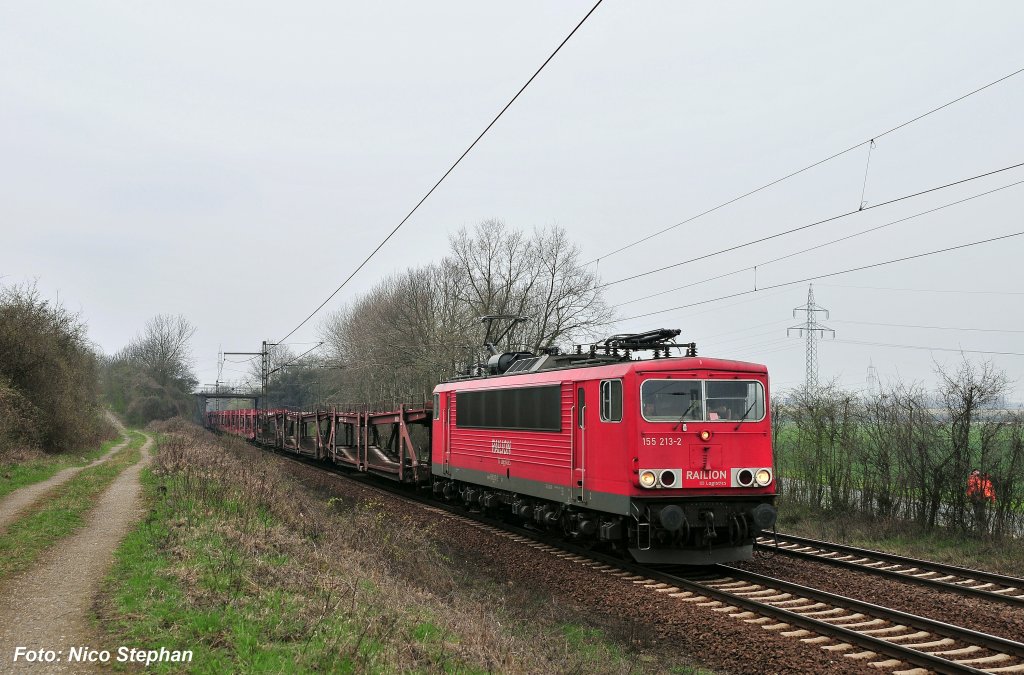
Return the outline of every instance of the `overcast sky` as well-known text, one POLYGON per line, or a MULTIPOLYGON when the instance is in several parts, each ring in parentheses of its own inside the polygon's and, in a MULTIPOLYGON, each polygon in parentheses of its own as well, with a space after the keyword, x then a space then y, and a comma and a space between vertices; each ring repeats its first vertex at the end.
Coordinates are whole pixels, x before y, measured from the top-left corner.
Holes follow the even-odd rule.
MULTIPOLYGON (((204 384, 215 379, 218 349, 247 352, 284 335, 321 302, 419 199, 594 3, 593 2, 5 3, 0 9, 0 271, 4 284, 36 279, 42 292, 83 313, 93 338, 108 354, 122 347, 154 313, 182 313, 199 327, 194 342, 197 375, 204 384)), ((864 140, 1024 66, 1024 2, 709 3, 607 0, 429 201, 326 310, 335 309, 389 273, 443 257, 449 232, 494 217, 524 229, 556 224, 566 228, 607 282, 856 209, 861 201, 868 146, 613 256, 606 253, 864 140)), ((820 346, 820 378, 863 389, 869 361, 883 382, 895 377, 933 384, 935 363, 956 363, 956 349, 1024 353, 1024 237, 816 281, 815 293, 838 337, 820 346)), ((848 217, 791 235, 607 288, 613 305, 758 264, 758 288, 1024 230, 1024 184, 769 265, 766 261, 1024 179, 1024 167, 848 217)), ((1024 161, 1024 79, 1023 73, 885 137, 872 150, 864 200, 870 205, 1024 161)), ((608 332, 678 326, 703 354, 767 363, 776 389, 800 385, 804 374, 803 341, 785 334, 807 294, 806 282, 625 321, 608 332)), ((618 307, 622 318, 753 290, 754 274, 749 271, 618 307)), ((1014 398, 1024 399, 1024 356, 970 353, 971 360, 990 358, 1014 380, 1014 398)), ((298 343, 316 340, 315 320, 292 336, 298 343)))

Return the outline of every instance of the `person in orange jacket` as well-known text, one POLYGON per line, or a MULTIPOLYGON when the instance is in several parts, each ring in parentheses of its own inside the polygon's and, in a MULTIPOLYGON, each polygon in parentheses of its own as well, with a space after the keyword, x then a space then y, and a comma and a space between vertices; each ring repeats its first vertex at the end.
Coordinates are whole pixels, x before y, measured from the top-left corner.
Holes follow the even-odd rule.
POLYGON ((983 477, 978 469, 973 469, 967 481, 967 496, 973 507, 976 525, 983 531, 987 528, 986 513, 986 506, 990 503, 994 504, 996 500, 995 494, 990 477, 986 473, 983 477))

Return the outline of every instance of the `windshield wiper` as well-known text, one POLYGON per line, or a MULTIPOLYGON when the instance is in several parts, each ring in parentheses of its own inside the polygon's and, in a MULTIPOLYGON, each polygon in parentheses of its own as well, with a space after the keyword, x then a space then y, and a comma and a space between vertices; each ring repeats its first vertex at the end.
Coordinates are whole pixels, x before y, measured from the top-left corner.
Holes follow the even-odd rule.
POLYGON ((738 424, 734 427, 734 431, 738 430, 743 421, 745 421, 747 417, 751 411, 757 404, 757 400, 755 399, 746 410, 743 415, 737 423, 738 424))
POLYGON ((672 431, 676 431, 679 427, 679 426, 685 422, 686 415, 692 410, 697 401, 695 398, 690 404, 684 411, 677 422, 674 426, 672 431))

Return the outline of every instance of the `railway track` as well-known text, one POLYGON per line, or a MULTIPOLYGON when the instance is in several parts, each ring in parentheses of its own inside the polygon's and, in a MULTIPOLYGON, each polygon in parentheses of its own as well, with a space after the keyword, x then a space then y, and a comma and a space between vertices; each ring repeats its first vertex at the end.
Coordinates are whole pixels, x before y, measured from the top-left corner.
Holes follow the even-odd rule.
POLYGON ((606 573, 683 602, 692 602, 708 609, 835 653, 899 675, 922 675, 926 673, 1024 673, 1024 643, 984 633, 781 580, 721 565, 694 572, 685 568, 654 569, 551 539, 540 532, 498 521, 456 506, 435 502, 396 485, 367 481, 360 476, 301 456, 278 452, 276 454, 356 481, 361 485, 419 504, 425 508, 552 555, 606 573))
POLYGON ((781 580, 720 565, 699 572, 653 569, 546 539, 537 532, 490 521, 456 507, 427 505, 492 532, 557 556, 614 575, 658 593, 751 623, 849 658, 902 675, 922 675, 926 673, 1024 673, 1024 643, 1011 640, 781 580))
POLYGON ((876 551, 784 534, 780 534, 776 537, 758 537, 755 544, 761 549, 782 554, 924 585, 963 595, 985 598, 992 601, 1024 607, 1024 579, 948 565, 876 551))
POLYGON ((707 606, 790 637, 820 645, 823 649, 899 673, 1024 672, 1024 644, 998 637, 773 578, 728 568, 718 567, 703 578, 645 570, 641 583, 655 582, 653 588, 694 602, 706 597, 707 606))

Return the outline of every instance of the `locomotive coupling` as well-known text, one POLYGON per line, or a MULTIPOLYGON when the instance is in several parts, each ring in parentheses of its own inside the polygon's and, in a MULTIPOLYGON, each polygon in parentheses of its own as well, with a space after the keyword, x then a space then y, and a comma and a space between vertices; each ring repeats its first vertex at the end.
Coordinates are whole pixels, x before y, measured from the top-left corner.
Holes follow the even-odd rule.
POLYGON ((707 540, 711 540, 717 538, 718 535, 715 529, 715 518, 713 510, 705 510, 700 512, 699 517, 705 526, 704 537, 707 540))

